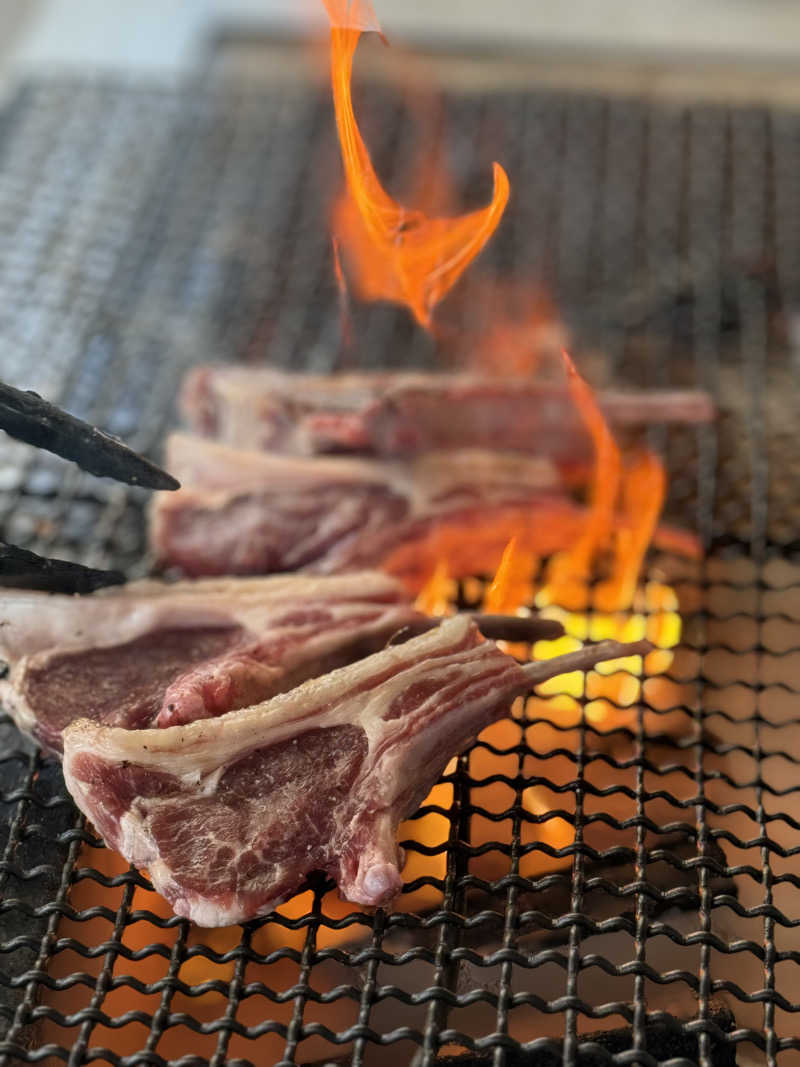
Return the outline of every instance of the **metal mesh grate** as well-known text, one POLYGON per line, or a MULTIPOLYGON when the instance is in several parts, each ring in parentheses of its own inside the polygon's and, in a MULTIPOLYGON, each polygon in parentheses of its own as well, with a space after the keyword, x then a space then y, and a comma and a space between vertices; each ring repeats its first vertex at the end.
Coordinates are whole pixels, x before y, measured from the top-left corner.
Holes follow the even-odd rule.
MULTIPOLYGON (((800 115, 537 92, 449 96, 446 142, 460 189, 477 202, 486 195, 490 158, 505 162, 516 193, 497 239, 453 296, 452 315, 483 314, 505 280, 529 278, 552 292, 573 334, 575 352, 601 376, 639 384, 701 384, 721 401, 720 425, 658 434, 671 474, 670 514, 700 533, 709 552, 702 566, 654 559, 679 592, 686 640, 670 671, 673 699, 664 707, 650 700, 613 727, 553 721, 541 708, 506 723, 501 745, 485 740, 459 759, 430 804, 405 826, 408 883, 395 912, 364 915, 317 885, 273 917, 229 931, 201 931, 169 915, 142 873, 127 869, 92 836, 69 801, 57 766, 30 750, 6 721, 0 729, 0 1062, 151 1064, 431 1064, 448 1052, 470 1063, 781 1063, 798 1062, 800 917, 798 764, 800 760, 800 570, 795 482, 800 469, 794 384, 800 281, 800 115), (521 800, 532 784, 546 801, 536 815, 521 800)), ((187 365, 208 358, 270 359, 286 366, 328 368, 341 356, 337 301, 323 208, 339 175, 327 94, 302 86, 215 86, 207 81, 174 87, 56 81, 27 85, 0 117, 0 374, 153 451, 172 420, 176 384, 187 365)), ((0 474, 2 536, 21 545, 99 565, 145 570, 142 494, 86 478, 54 459, 5 443, 0 474)), ((360 361, 428 364, 432 343, 393 308, 355 308, 360 361)), ((415 125, 391 91, 374 85, 359 103, 381 172, 402 179, 415 125)))

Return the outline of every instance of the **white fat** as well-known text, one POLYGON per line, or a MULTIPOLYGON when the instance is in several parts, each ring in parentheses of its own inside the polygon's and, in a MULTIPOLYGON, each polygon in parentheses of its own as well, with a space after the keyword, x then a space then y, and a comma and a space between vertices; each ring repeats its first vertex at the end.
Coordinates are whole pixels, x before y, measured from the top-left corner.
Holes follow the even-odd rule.
POLYGON ((387 460, 338 455, 297 456, 238 448, 202 437, 178 433, 169 436, 166 450, 167 466, 185 487, 175 492, 157 494, 155 501, 156 514, 160 511, 181 510, 185 503, 197 500, 205 508, 216 510, 229 504, 231 498, 247 490, 263 489, 300 491, 322 485, 355 484, 384 486, 408 497, 415 509, 425 507, 427 501, 460 485, 474 485, 476 476, 483 487, 501 486, 542 488, 559 486, 560 482, 557 470, 550 461, 541 457, 479 449, 460 449, 430 452, 410 460, 387 460))
POLYGON ((132 810, 128 810, 119 820, 119 841, 116 846, 121 853, 133 864, 150 868, 150 864, 155 860, 157 853, 143 819, 132 810))
POLYGON ((279 743, 306 728, 328 727, 348 723, 357 723, 370 733, 372 723, 378 724, 387 703, 385 686, 380 686, 380 694, 373 692, 342 700, 335 697, 340 685, 347 690, 362 684, 368 685, 378 667, 377 658, 383 663, 393 662, 402 667, 402 676, 391 681, 389 700, 417 675, 431 674, 428 653, 459 646, 471 624, 468 618, 455 616, 420 637, 328 674, 320 679, 312 679, 290 691, 253 706, 213 719, 201 720, 184 726, 136 731, 102 726, 84 719, 72 724, 64 731, 65 755, 85 748, 110 761, 128 760, 142 766, 166 770, 179 777, 185 774, 207 775, 254 748, 279 743))
POLYGON ((169 507, 170 503, 190 499, 193 490, 202 488, 206 492, 224 492, 226 498, 245 489, 267 485, 274 489, 312 487, 324 484, 363 482, 384 482, 386 478, 385 465, 368 460, 346 456, 295 457, 253 450, 238 449, 209 439, 175 432, 166 441, 166 465, 186 487, 174 492, 156 494, 157 505, 169 507))
POLYGON ((14 671, 10 678, 0 681, 0 705, 4 711, 8 713, 22 732, 33 733, 36 723, 36 718, 29 706, 15 687, 15 677, 18 671, 14 671))
POLYGON ((231 908, 226 909, 207 899, 197 896, 187 897, 176 897, 173 902, 173 908, 176 914, 189 919, 197 925, 206 928, 213 928, 230 926, 251 916, 244 916, 241 909, 231 908))
POLYGON ((231 615, 225 604, 215 604, 212 596, 206 604, 198 603, 198 597, 177 595, 169 598, 159 595, 144 598, 128 595, 117 597, 92 598, 51 597, 16 605, 4 605, 2 614, 5 624, 0 630, 0 652, 12 660, 26 655, 36 667, 46 665, 47 658, 68 652, 111 647, 129 642, 159 629, 231 625, 231 615))
MULTIPOLYGON (((255 913, 249 912, 235 900, 229 906, 225 907, 211 899, 192 894, 177 895, 174 891, 171 895, 173 909, 176 914, 189 919, 197 925, 204 928, 215 928, 231 926, 252 919, 258 915, 266 914, 282 903, 285 898, 277 898, 269 900, 255 913)), ((165 895, 162 888, 156 884, 151 871, 151 879, 158 891, 165 895)))
POLYGON ((119 590, 107 590, 83 597, 31 592, 15 593, 3 598, 0 608, 0 654, 12 661, 51 649, 54 654, 92 648, 103 648, 129 642, 157 629, 241 625, 246 628, 263 627, 275 611, 285 610, 299 601, 323 601, 346 618, 370 597, 394 594, 399 602, 408 602, 398 581, 378 572, 368 571, 354 575, 321 577, 302 575, 278 575, 265 578, 234 578, 188 581, 170 584, 151 581, 135 582, 119 590))
POLYGON ((220 780, 227 768, 226 766, 220 766, 214 771, 200 779, 198 783, 198 791, 199 795, 207 797, 212 796, 216 793, 220 780))

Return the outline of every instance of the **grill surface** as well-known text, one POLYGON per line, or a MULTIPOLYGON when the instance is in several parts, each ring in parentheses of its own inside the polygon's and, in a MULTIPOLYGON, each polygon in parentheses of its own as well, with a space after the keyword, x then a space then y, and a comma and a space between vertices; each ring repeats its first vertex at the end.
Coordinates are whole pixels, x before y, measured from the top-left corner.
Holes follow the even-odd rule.
MULTIPOLYGON (((640 385, 700 384, 720 399, 719 425, 654 434, 671 470, 670 516, 700 533, 708 553, 702 566, 654 559, 680 593, 686 641, 671 670, 684 695, 676 708, 642 708, 616 729, 520 720, 494 775, 506 787, 501 807, 486 809, 482 742, 447 775, 443 805, 420 816, 438 826, 438 846, 406 841, 409 857, 440 856, 439 874, 414 877, 393 914, 362 915, 317 885, 283 914, 227 932, 202 932, 169 915, 141 873, 127 869, 92 836, 68 799, 57 764, 44 760, 0 719, 0 1062, 151 1064, 433 1063, 443 1051, 462 1052, 469 1063, 750 1063, 798 1063, 800 788, 800 580, 795 483, 800 470, 794 383, 800 288, 800 115, 535 92, 448 96, 446 144, 459 189, 471 203, 486 198, 491 158, 507 165, 515 195, 494 243, 452 297, 456 315, 488 313, 503 281, 529 279, 552 293, 572 333, 574 354, 599 377, 640 385), (533 780, 549 802, 535 817, 522 806, 522 789, 533 780), (519 873, 531 856, 542 863, 532 876, 519 873)), ((391 307, 354 309, 357 355, 343 353, 325 212, 338 172, 328 93, 304 86, 216 86, 206 80, 178 87, 68 81, 29 84, 0 117, 0 373, 156 455, 184 368, 203 359, 271 360, 285 366, 327 369, 339 361, 430 365, 434 344, 391 307)), ((51 457, 3 442, 1 536, 41 552, 144 573, 143 493, 90 479, 51 457)), ((385 87, 361 88, 358 104, 380 170, 402 188, 416 120, 385 87)))

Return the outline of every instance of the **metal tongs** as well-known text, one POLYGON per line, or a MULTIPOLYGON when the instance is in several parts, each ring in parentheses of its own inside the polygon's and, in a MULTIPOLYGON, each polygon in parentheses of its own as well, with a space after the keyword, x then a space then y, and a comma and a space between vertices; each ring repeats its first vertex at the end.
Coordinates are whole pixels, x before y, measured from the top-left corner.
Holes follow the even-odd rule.
MULTIPOLYGON (((180 487, 176 479, 114 437, 73 416, 31 391, 22 391, 0 382, 0 428, 12 437, 75 462, 82 469, 96 476, 105 476, 132 485, 161 490, 174 490, 180 487)), ((117 570, 101 570, 62 560, 45 558, 0 541, 0 586, 35 589, 66 593, 86 593, 105 586, 125 583, 125 576, 117 570)))

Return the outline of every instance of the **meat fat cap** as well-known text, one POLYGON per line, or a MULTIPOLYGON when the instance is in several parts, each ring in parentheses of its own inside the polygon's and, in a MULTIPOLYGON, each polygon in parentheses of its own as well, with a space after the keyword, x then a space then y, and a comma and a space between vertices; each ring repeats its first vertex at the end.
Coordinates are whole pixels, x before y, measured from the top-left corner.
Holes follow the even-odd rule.
POLYGON ((231 712, 218 718, 201 720, 183 726, 133 731, 80 719, 69 725, 64 732, 64 770, 78 752, 89 751, 106 760, 126 760, 199 779, 252 749, 279 742, 307 728, 337 725, 343 721, 351 721, 353 701, 343 701, 346 707, 336 706, 335 692, 340 685, 351 691, 363 686, 369 691, 378 665, 389 669, 419 662, 449 646, 457 647, 475 627, 470 618, 455 616, 434 629, 401 645, 387 648, 358 662, 305 682, 294 689, 257 705, 231 712))

